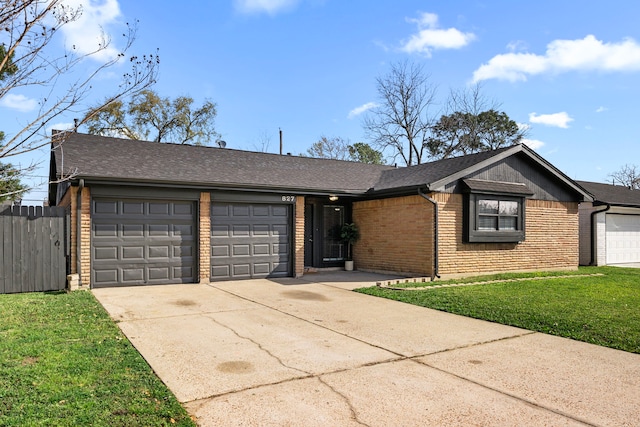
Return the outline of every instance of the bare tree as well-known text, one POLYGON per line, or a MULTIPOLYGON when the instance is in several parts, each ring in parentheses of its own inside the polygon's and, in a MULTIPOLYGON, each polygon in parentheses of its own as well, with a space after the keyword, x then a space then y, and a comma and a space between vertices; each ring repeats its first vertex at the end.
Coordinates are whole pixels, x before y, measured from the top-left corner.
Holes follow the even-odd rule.
MULTIPOLYGON (((155 81, 159 59, 157 54, 126 57, 135 39, 136 25, 127 25, 122 49, 116 56, 101 62, 94 61, 95 66, 85 71, 86 58, 99 58, 111 48, 111 39, 104 33, 92 51, 84 54, 74 47, 57 51, 53 36, 64 26, 76 21, 81 17, 82 9, 65 5, 62 0, 0 0, 0 27, 2 31, 0 42, 2 49, 0 53, 0 100, 16 89, 35 88, 39 93, 39 109, 17 132, 6 135, 6 139, 0 146, 0 159, 32 151, 49 144, 51 139, 46 130, 53 120, 69 112, 76 113, 83 108, 81 104, 91 91, 93 82, 97 76, 121 62, 128 60, 130 68, 122 76, 122 81, 116 91, 104 101, 106 105, 149 86, 155 81), (70 78, 71 82, 63 82, 64 78, 70 78)), ((74 124, 76 128, 91 117, 86 116, 74 124)), ((59 137, 58 142, 63 144, 64 138, 59 137)))
POLYGON ((429 109, 434 106, 437 89, 435 85, 430 82, 430 76, 424 72, 423 67, 414 63, 403 62, 392 65, 390 71, 387 75, 377 78, 378 106, 371 110, 365 118, 363 124, 367 137, 379 151, 387 152, 391 151, 390 155, 396 160, 399 156, 406 166, 424 163, 429 157, 426 145, 434 119, 429 109))
POLYGON ((322 136, 318 141, 312 144, 305 155, 316 158, 320 158, 342 160, 346 160, 350 158, 349 141, 339 137, 330 137, 322 136))
POLYGON ((618 170, 608 175, 613 179, 614 184, 617 182, 629 188, 634 189, 640 189, 640 168, 637 167, 639 166, 626 164, 618 170))

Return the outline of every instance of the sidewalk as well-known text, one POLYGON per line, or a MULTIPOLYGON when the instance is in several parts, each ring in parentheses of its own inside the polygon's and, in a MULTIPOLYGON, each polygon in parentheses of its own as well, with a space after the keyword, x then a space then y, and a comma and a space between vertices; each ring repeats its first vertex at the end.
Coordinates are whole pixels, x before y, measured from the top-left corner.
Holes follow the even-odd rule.
POLYGON ((350 292, 353 288, 371 285, 382 278, 367 273, 333 273, 307 274, 303 279, 259 280, 210 284, 101 289, 93 292, 150 364, 202 426, 233 425, 377 426, 448 425, 590 425, 633 426, 640 418, 640 355, 633 354, 350 292))

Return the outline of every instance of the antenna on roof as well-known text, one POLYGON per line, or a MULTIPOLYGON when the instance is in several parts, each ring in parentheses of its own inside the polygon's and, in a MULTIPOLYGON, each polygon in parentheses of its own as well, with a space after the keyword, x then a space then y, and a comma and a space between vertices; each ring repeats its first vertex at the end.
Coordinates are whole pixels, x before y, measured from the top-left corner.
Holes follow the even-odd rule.
POLYGON ((226 141, 222 140, 217 140, 216 143, 220 148, 225 148, 227 144, 226 141))
POLYGON ((279 128, 279 132, 280 148, 280 155, 284 154, 283 153, 283 133, 281 129, 282 128, 279 128))

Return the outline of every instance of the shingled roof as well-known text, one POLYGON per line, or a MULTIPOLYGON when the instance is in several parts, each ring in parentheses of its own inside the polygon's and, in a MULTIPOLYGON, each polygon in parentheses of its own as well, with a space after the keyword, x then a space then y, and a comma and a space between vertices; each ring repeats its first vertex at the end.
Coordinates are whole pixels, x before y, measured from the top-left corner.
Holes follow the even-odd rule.
POLYGON ((352 162, 253 152, 209 147, 139 141, 68 132, 64 137, 64 142, 57 148, 53 148, 57 174, 75 172, 77 178, 105 181, 122 181, 142 183, 175 183, 198 186, 219 186, 232 188, 281 189, 327 193, 360 194, 365 192, 380 179, 381 174, 394 167, 352 162))
POLYGON ((617 206, 640 207, 640 190, 633 189, 623 186, 600 183, 584 181, 576 181, 577 183, 594 196, 595 202, 597 204, 608 204, 617 206))
POLYGON ((287 191, 310 194, 375 195, 409 193, 421 188, 430 191, 443 191, 444 186, 500 159, 520 153, 529 157, 554 174, 568 185, 581 192, 573 182, 543 159, 524 146, 519 145, 407 167, 396 168, 391 166, 366 164, 355 162, 272 154, 210 147, 138 141, 77 133, 61 133, 54 137, 52 166, 57 177, 73 173, 76 179, 114 183, 167 184, 197 187, 287 191))

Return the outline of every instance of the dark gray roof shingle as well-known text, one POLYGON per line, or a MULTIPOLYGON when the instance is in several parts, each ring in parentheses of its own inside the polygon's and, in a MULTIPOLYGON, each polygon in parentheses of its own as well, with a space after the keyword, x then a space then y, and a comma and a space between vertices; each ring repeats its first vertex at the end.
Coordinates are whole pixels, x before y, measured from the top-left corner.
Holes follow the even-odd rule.
POLYGON ((596 202, 604 203, 614 205, 621 206, 640 207, 640 190, 629 189, 628 187, 608 184, 584 181, 576 181, 578 184, 594 196, 596 202))
POLYGON ((65 172, 77 170, 77 178, 123 181, 150 182, 171 182, 205 186, 210 185, 244 188, 266 188, 345 193, 363 193, 377 181, 384 170, 394 169, 390 166, 372 165, 353 162, 251 152, 230 149, 129 140, 76 133, 68 133, 61 147, 54 150, 57 170, 60 174, 64 165, 65 172))

